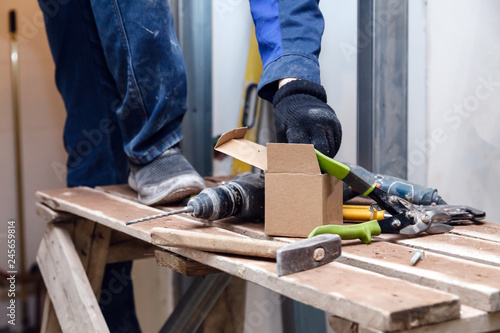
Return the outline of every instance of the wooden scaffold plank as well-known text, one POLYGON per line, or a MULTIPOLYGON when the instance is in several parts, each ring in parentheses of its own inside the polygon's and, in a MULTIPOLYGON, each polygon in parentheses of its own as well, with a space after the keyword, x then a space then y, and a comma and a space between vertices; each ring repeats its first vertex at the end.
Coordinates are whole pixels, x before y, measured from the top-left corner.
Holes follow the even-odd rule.
POLYGON ((109 332, 105 321, 83 266, 73 244, 69 232, 53 224, 49 224, 37 254, 37 260, 52 303, 63 332, 109 332))

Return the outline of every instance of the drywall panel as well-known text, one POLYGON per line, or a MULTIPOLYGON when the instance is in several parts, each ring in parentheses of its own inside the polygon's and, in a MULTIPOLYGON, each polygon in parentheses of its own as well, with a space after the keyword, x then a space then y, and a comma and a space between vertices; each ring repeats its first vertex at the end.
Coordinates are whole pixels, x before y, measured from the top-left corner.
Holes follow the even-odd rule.
POLYGON ((249 2, 245 0, 217 0, 212 3, 212 83, 213 102, 212 115, 212 125, 213 135, 217 136, 228 131, 237 126, 242 102, 242 94, 246 68, 250 34, 253 23, 250 13, 249 2))
POLYGON ((342 144, 337 156, 337 160, 356 163, 357 131, 357 86, 356 82, 357 68, 357 1, 321 1, 320 5, 325 21, 325 29, 322 41, 322 48, 320 56, 321 81, 327 92, 329 105, 334 109, 342 124, 343 134, 342 144))
POLYGON ((428 185, 437 187, 446 201, 455 204, 465 204, 485 210, 489 221, 500 221, 496 191, 500 184, 500 110, 500 22, 498 18, 500 11, 500 2, 493 0, 470 1, 434 0, 428 2, 428 125, 426 141, 420 145, 420 150, 428 154, 428 185))
POLYGON ((408 23, 408 174, 408 180, 418 184, 426 185, 427 179, 427 156, 420 151, 421 143, 425 142, 427 134, 427 69, 427 0, 414 0, 409 2, 408 23))

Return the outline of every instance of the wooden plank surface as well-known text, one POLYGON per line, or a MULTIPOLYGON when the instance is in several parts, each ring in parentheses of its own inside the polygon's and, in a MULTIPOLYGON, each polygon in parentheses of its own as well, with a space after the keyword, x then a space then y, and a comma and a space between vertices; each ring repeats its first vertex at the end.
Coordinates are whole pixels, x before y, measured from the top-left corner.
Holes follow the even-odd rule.
MULTIPOLYGON (((426 333, 430 332, 449 333, 465 332, 469 333, 492 332, 498 332, 500 329, 500 312, 490 313, 466 306, 462 306, 459 319, 449 321, 437 324, 402 331, 398 333, 426 333)), ((382 333, 383 331, 358 324, 340 317, 330 316, 328 319, 330 326, 338 333, 344 332, 357 333, 382 333)))
POLYGON ((449 233, 465 236, 472 237, 495 242, 500 243, 500 223, 488 222, 479 222, 481 223, 457 226, 449 233))
POLYGON ((410 263, 414 250, 401 245, 384 242, 374 242, 370 245, 360 244, 347 244, 342 247, 343 256, 337 261, 390 276, 402 279, 459 295, 463 303, 486 311, 500 311, 500 268, 482 264, 467 260, 450 257, 426 251, 423 258, 414 267, 410 263))
POLYGON ((42 321, 40 331, 42 333, 58 333, 62 332, 58 319, 53 306, 51 302, 48 293, 45 297, 43 312, 42 321))
MULTIPOLYGON (((351 320, 382 330, 393 331, 450 320, 459 316, 459 300, 456 296, 401 280, 392 278, 336 262, 312 270, 278 278, 276 274, 276 263, 271 260, 260 260, 234 256, 226 256, 188 249, 166 248, 169 250, 191 259, 216 268, 255 283, 302 302, 351 320)), ((147 207, 88 188, 67 189, 43 191, 37 194, 42 201, 54 208, 66 211, 94 220, 143 240, 150 240, 149 231, 152 227, 159 226, 186 229, 194 228, 224 234, 232 234, 239 238, 243 236, 219 228, 207 227, 201 223, 179 216, 164 221, 158 220, 125 227, 126 220, 158 213, 156 209, 147 207)))
POLYGON ((397 243, 450 256, 474 261, 480 263, 500 267, 500 248, 498 242, 489 241, 447 233, 449 234, 427 235, 420 237, 405 239, 400 239, 396 241, 397 243))
MULTIPOLYGON (((399 263, 402 267, 397 267, 394 271, 400 273, 405 271, 408 267, 417 269, 416 274, 410 269, 410 276, 414 276, 417 281, 421 273, 424 277, 421 282, 430 279, 429 285, 435 288, 439 287, 431 281, 445 281, 450 278, 449 284, 454 288, 454 292, 460 294, 459 289, 463 287, 464 289, 461 296, 467 304, 472 304, 478 307, 495 309, 498 302, 495 298, 497 293, 498 287, 490 282, 497 276, 497 268, 466 261, 467 264, 473 266, 474 270, 467 269, 467 272, 476 272, 478 268, 485 267, 488 274, 481 274, 477 275, 478 283, 474 284, 467 276, 457 279, 451 274, 445 274, 444 279, 440 279, 438 274, 443 274, 442 270, 437 272, 433 269, 422 265, 428 259, 435 260, 441 256, 426 251, 426 256, 423 261, 419 262, 416 267, 406 266, 404 262, 399 263), (493 275, 489 273, 493 270, 493 275), (476 295, 474 291, 479 291, 476 295)), ((273 239, 264 235, 262 223, 246 223, 234 218, 219 221, 209 222, 202 222, 190 216, 184 215, 185 219, 201 223, 205 225, 215 226, 249 236, 253 238, 264 239, 273 239)), ((500 237, 500 226, 496 223, 486 222, 478 225, 456 226, 451 235, 454 235, 490 241, 497 242, 500 237)), ((119 195, 123 198, 135 200, 135 193, 129 189, 125 184, 112 187, 105 187, 101 189, 114 194, 120 191, 119 195)), ((390 237, 383 236, 381 239, 393 240, 402 244, 407 241, 418 243, 421 238, 425 239, 430 236, 423 237, 411 238, 390 235, 390 237)), ((359 262, 368 261, 367 257, 360 260, 351 256, 346 250, 341 260, 350 257, 346 262, 359 267, 359 262)), ((464 241, 469 246, 460 247, 459 252, 459 256, 463 256, 462 252, 470 253, 470 244, 477 244, 464 241)), ((442 253, 446 253, 451 248, 451 252, 456 251, 456 247, 451 247, 446 246, 447 250, 442 253)), ((160 207, 161 210, 167 210, 174 209, 177 207, 160 207)), ((466 258, 474 260, 478 257, 476 252, 476 256, 466 256, 466 258)), ((294 240, 282 238, 278 240, 289 242, 294 240)), ((381 269, 384 273, 388 273, 390 270, 381 269)), ((403 275, 398 277, 413 280, 403 275)), ((360 266, 361 267, 378 271, 377 269, 360 266)), ((377 266, 381 263, 377 263, 369 266, 377 266)), ((418 247, 418 245, 413 244, 405 246, 414 246, 418 247)), ((379 250, 374 252, 380 254, 383 254, 379 250)), ((408 252, 411 258, 411 248, 408 252)), ((157 214, 155 212, 144 215, 157 214)), ((467 274, 471 277, 475 274, 467 274)), ((168 221, 164 221, 161 223, 168 223, 168 221)), ((368 250, 370 254, 374 251, 368 250)), ((405 260, 409 261, 409 256, 405 260)), ((379 269, 384 266, 380 265, 379 269)), ((443 288, 447 290, 445 285, 443 288)), ((439 263, 441 259, 437 261, 439 263)))
POLYGON ((74 246, 68 231, 53 224, 49 224, 37 254, 37 260, 49 295, 63 332, 109 332, 106 324, 91 286, 86 277, 86 273, 74 246))
POLYGON ((181 255, 217 268, 223 271, 275 291, 281 294, 304 303, 345 318, 357 318, 352 321, 358 322, 387 331, 401 330, 424 325, 434 321, 442 321, 443 317, 454 318, 458 317, 459 306, 458 297, 446 293, 438 292, 430 288, 421 287, 403 280, 391 278, 354 267, 335 262, 322 266, 312 270, 278 278, 276 274, 276 264, 272 261, 256 260, 240 257, 223 256, 201 251, 186 249, 172 249, 181 255))

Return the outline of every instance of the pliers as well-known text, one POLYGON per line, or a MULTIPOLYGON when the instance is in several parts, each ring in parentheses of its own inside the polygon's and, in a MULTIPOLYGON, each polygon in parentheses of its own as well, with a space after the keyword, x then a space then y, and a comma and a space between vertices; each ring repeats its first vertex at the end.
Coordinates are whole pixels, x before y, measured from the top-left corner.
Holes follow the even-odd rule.
POLYGON ((485 212, 465 206, 444 205, 416 206, 402 198, 391 195, 379 188, 373 176, 357 166, 344 164, 330 158, 316 150, 316 153, 321 170, 343 181, 359 193, 372 199, 376 202, 379 208, 384 210, 393 216, 377 221, 372 221, 350 226, 336 225, 328 225, 317 227, 308 237, 324 233, 336 233, 343 239, 360 239, 365 243, 371 243, 371 235, 378 235, 384 233, 417 234, 425 231, 429 233, 444 233, 454 228, 448 224, 456 220, 478 220, 485 217, 485 212))

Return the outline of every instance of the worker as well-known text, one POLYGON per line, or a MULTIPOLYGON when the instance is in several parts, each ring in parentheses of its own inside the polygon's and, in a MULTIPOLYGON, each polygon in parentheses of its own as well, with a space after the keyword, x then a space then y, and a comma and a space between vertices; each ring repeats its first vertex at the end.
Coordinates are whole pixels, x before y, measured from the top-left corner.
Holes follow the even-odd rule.
MULTIPOLYGON (((67 186, 92 186, 128 183, 138 194, 139 201, 148 205, 170 203, 201 191, 205 186, 202 178, 180 152, 179 143, 182 139, 181 122, 186 110, 187 83, 183 59, 174 29, 173 17, 168 1, 80 0, 67 1, 38 0, 44 15, 49 43, 56 67, 56 84, 63 98, 67 114, 63 135, 65 148, 68 153, 67 168, 67 186)), ((312 143, 318 149, 332 158, 337 152, 341 142, 341 125, 335 113, 327 104, 325 89, 321 86, 318 59, 324 22, 316 0, 249 1, 264 69, 259 85, 259 95, 274 104, 274 115, 278 142, 312 143)), ((134 312, 132 286, 129 279, 131 263, 108 265, 104 278, 100 304, 111 332, 140 332, 134 312)))

